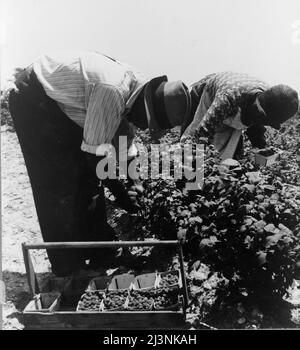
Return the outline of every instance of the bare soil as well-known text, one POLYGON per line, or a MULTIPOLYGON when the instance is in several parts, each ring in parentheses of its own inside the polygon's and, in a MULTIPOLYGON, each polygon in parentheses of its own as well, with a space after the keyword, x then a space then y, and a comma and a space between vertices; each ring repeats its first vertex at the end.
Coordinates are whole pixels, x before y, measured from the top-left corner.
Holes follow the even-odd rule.
MULTIPOLYGON (((42 239, 34 204, 30 183, 22 154, 16 134, 7 130, 6 126, 1 126, 2 180, 2 265, 3 277, 6 287, 6 303, 3 308, 3 329, 22 329, 23 327, 19 320, 19 313, 24 307, 30 298, 22 252, 22 242, 28 242, 33 243, 41 241, 42 239)), ((49 262, 45 251, 34 251, 32 256, 35 268, 41 278, 48 275, 50 270, 49 262)))

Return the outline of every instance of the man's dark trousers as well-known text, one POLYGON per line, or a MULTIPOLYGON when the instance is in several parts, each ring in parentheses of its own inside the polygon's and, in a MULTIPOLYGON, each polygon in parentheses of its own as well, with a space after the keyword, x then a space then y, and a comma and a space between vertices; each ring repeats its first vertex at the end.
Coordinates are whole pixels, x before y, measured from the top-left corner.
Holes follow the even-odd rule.
MULTIPOLYGON (((17 81, 18 91, 12 90, 9 97, 9 103, 10 111, 19 140, 30 180, 41 231, 44 241, 80 241, 112 239, 113 235, 112 229, 107 225, 104 191, 96 175, 97 158, 80 150, 83 130, 64 114, 55 101, 48 97, 39 83, 32 69, 26 69, 17 81), (93 210, 89 210, 93 196, 97 196, 96 206, 93 210)), ((63 276, 72 272, 82 265, 85 259, 89 258, 86 250, 47 250, 53 273, 59 276, 63 276)))

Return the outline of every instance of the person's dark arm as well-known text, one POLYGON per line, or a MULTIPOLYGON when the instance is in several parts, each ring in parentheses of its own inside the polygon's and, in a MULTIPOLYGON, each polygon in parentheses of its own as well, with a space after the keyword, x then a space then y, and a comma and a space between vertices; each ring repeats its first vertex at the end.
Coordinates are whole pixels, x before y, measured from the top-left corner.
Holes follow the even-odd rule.
POLYGON ((251 126, 247 129, 246 134, 248 137, 253 147, 256 148, 262 149, 267 147, 267 143, 265 137, 266 128, 264 126, 260 125, 255 125, 251 126))
MULTIPOLYGON (((119 179, 111 179, 107 178, 102 180, 102 184, 110 190, 110 191, 116 198, 118 203, 122 208, 131 213, 136 213, 139 208, 137 202, 137 196, 141 190, 136 186, 134 182, 130 182, 130 187, 127 189, 119 179)), ((87 162, 88 166, 96 172, 97 164, 105 158, 103 156, 99 156, 85 152, 85 158, 87 162)))

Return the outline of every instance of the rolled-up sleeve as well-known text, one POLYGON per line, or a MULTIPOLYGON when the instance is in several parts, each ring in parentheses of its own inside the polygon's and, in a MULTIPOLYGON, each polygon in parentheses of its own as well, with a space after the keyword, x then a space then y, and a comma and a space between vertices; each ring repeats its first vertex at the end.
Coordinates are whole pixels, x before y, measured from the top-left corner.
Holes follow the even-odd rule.
POLYGON ((87 101, 87 112, 84 126, 83 137, 83 141, 81 147, 82 150, 89 153, 96 154, 97 148, 103 144, 110 144, 121 122, 122 115, 125 109, 125 103, 122 95, 118 88, 110 85, 100 84, 95 84, 90 87, 89 95, 87 101))

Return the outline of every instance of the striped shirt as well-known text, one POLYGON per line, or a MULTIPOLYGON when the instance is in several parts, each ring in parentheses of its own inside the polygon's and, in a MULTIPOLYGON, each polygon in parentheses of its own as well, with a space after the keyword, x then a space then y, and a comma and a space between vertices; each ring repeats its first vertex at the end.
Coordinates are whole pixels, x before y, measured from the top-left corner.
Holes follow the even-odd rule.
POLYGON ((128 65, 96 52, 62 52, 41 55, 33 64, 33 68, 47 95, 55 100, 68 117, 83 128, 83 138, 81 149, 94 155, 100 145, 113 143, 120 130, 133 140, 132 126, 126 121, 126 115, 144 85, 147 81, 145 77, 128 65))

